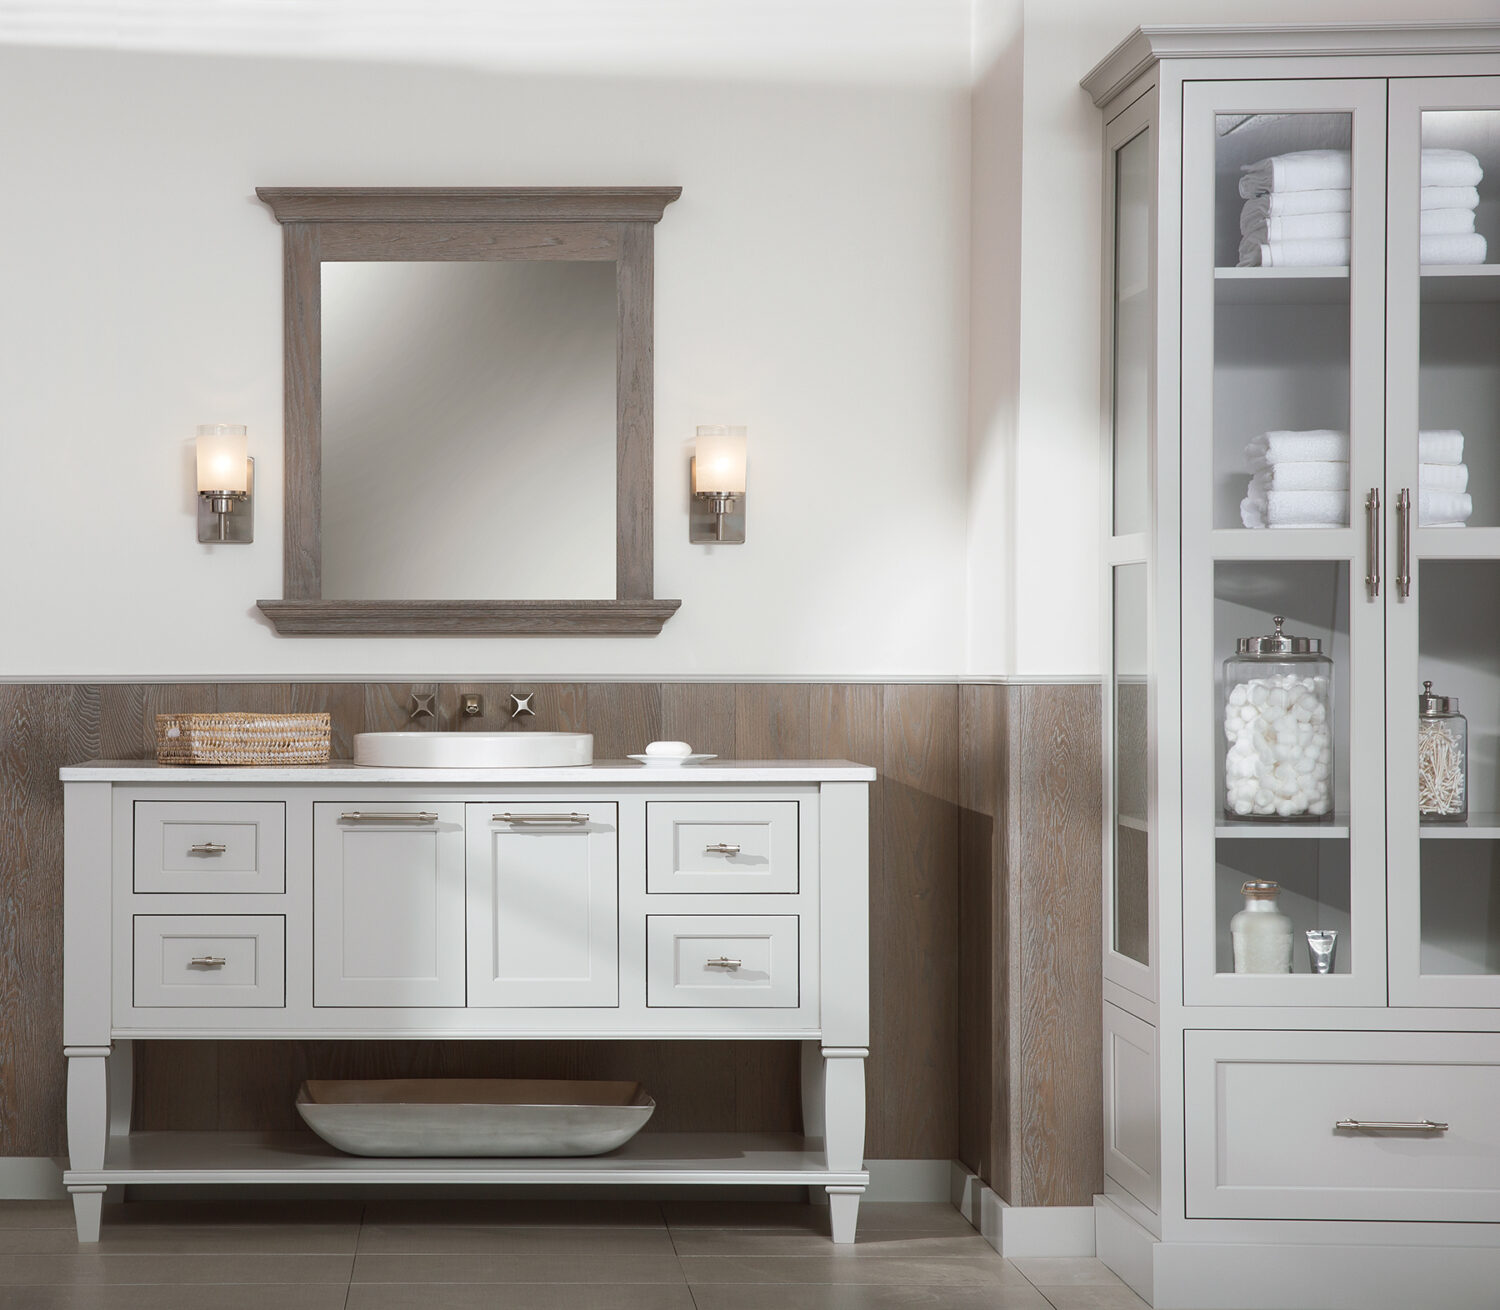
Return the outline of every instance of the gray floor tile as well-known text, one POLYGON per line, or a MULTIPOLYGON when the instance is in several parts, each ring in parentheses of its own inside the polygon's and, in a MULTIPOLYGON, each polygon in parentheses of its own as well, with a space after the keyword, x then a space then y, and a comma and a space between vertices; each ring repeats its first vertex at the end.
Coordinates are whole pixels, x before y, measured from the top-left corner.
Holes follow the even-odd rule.
POLYGON ((244 1225, 131 1223, 105 1226, 98 1244, 80 1244, 73 1229, 0 1229, 0 1256, 22 1254, 180 1254, 245 1253, 354 1254, 360 1230, 356 1224, 248 1224, 244 1225))
POLYGON ((23 1228, 72 1228, 74 1224, 74 1212, 71 1200, 61 1201, 0 1201, 0 1229, 23 1228))
POLYGON ((674 1230, 671 1238, 679 1256, 826 1256, 860 1258, 935 1258, 961 1256, 997 1258, 992 1247, 972 1229, 967 1236, 860 1229, 854 1245, 835 1245, 827 1234, 802 1231, 683 1228, 674 1230))
POLYGON ((356 1257, 353 1278, 355 1283, 557 1283, 623 1284, 628 1283, 680 1283, 684 1279, 678 1260, 671 1255, 604 1255, 552 1254, 524 1255, 451 1253, 447 1254, 361 1254, 356 1257))
POLYGON ((11 1255, 0 1261, 0 1285, 44 1285, 199 1284, 348 1283, 354 1257, 346 1255, 244 1254, 186 1255, 91 1254, 11 1255))
POLYGON ((1058 1258, 1025 1257, 1012 1259, 1011 1263, 1034 1284, 1060 1287, 1071 1285, 1123 1286, 1122 1282, 1102 1261, 1095 1258, 1058 1258))
POLYGON ((434 1224, 467 1227, 489 1225, 531 1227, 641 1227, 662 1228, 664 1224, 660 1206, 657 1202, 624 1200, 506 1200, 475 1198, 471 1200, 461 1198, 437 1200, 420 1199, 373 1201, 366 1203, 363 1220, 367 1224, 434 1224))
MULTIPOLYGON (((670 1228, 755 1228, 828 1232, 828 1207, 797 1203, 711 1201, 664 1202, 662 1209, 670 1228)), ((927 1232, 963 1236, 976 1231, 955 1208, 945 1203, 866 1203, 859 1207, 858 1226, 860 1231, 894 1230, 909 1233, 927 1232)))
POLYGON ((979 1286, 1029 1288, 1030 1283, 992 1252, 989 1257, 863 1259, 845 1256, 752 1257, 681 1257, 681 1264, 690 1285, 726 1283, 862 1283, 877 1285, 979 1286))
POLYGON ((211 1310, 320 1310, 343 1310, 348 1288, 342 1283, 298 1285, 241 1284, 231 1285, 174 1285, 144 1284, 109 1286, 0 1286, 0 1310, 211 1310))
POLYGON ((136 1201, 103 1207, 103 1224, 106 1229, 124 1224, 160 1225, 165 1224, 264 1225, 279 1226, 298 1224, 360 1224, 364 1207, 360 1201, 306 1200, 184 1200, 169 1201, 136 1201))
POLYGON ((1071 1284, 1058 1286, 1042 1285, 1038 1288, 1056 1310, 1149 1310, 1146 1303, 1125 1285, 1109 1286, 1071 1284))
POLYGON ((507 1255, 601 1255, 629 1254, 673 1257, 673 1240, 665 1227, 649 1228, 611 1227, 524 1227, 415 1224, 366 1225, 358 1232, 360 1254, 423 1253, 465 1253, 507 1255))
POLYGON ((603 1285, 550 1283, 546 1284, 356 1284, 351 1288, 346 1310, 695 1310, 692 1295, 685 1284, 649 1284, 603 1285))
POLYGON ((692 1289, 696 1310, 1050 1310, 1049 1304, 1038 1290, 1026 1284, 999 1288, 989 1286, 968 1288, 923 1286, 715 1284, 695 1284, 692 1289))

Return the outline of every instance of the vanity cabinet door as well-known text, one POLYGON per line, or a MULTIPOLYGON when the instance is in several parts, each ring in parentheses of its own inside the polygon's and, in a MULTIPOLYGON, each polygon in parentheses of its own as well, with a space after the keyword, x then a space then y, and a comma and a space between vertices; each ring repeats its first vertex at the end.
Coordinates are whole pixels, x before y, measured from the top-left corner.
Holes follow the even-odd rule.
POLYGON ((612 1007, 618 1005, 618 938, 617 819, 615 803, 576 804, 560 802, 468 804, 467 914, 468 922, 468 1003, 470 1007, 612 1007))
POLYGON ((314 1005, 321 1007, 462 1007, 465 1002, 463 805, 373 802, 367 806, 347 803, 317 803, 314 808, 314 1005))

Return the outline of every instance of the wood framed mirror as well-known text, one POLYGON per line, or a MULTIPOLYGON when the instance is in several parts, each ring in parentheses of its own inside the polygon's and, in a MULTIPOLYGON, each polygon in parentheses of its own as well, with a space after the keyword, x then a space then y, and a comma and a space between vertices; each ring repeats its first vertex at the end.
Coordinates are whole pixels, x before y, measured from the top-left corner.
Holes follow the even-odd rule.
POLYGON ((285 391, 284 596, 257 603, 281 635, 655 635, 681 602, 653 596, 653 228, 681 188, 649 188, 256 188, 283 228, 285 391))

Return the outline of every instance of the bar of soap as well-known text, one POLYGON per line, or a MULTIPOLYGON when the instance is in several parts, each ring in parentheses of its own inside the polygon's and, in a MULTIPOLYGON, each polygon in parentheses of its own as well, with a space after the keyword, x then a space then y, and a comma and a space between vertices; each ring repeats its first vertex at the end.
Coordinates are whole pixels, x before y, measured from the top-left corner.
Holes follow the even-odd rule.
POLYGON ((645 755, 655 757, 684 758, 692 754, 692 748, 688 743, 679 741, 657 741, 648 744, 645 749, 645 755))

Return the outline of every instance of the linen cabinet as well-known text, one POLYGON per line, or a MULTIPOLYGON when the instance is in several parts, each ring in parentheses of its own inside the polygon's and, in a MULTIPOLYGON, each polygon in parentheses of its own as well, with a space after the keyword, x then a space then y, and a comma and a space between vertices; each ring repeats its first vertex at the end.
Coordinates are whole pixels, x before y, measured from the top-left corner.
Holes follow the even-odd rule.
POLYGON ((1500 27, 1395 25, 1288 28, 1140 28, 1084 79, 1104 118, 1104 601, 1106 610, 1104 951, 1105 1191, 1095 1204, 1099 1255, 1157 1307, 1493 1305, 1500 1280, 1500 1137, 1493 1126, 1500 1079, 1500 27), (1293 932, 1290 968, 1248 973, 1230 933, 1231 918, 1268 883, 1293 932), (1424 683, 1468 717, 1466 750, 1418 713, 1424 683), (1329 662, 1327 674, 1246 676, 1264 653, 1329 662), (1331 970, 1316 969, 1307 933, 1336 934, 1331 970))

